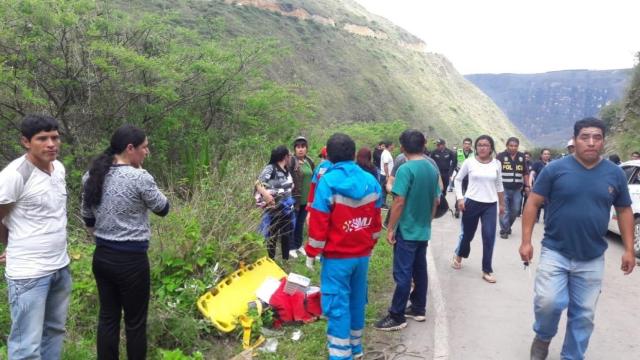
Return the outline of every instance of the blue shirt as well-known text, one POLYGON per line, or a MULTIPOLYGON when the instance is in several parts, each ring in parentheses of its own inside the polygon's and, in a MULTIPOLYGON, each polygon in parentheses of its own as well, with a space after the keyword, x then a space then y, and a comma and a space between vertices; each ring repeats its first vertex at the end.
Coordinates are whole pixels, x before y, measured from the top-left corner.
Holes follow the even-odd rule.
POLYGON ((606 233, 612 205, 616 207, 626 207, 631 205, 626 178, 621 168, 608 161, 601 161, 593 168, 587 169, 572 156, 568 156, 559 160, 550 162, 539 175, 535 183, 533 191, 546 198, 545 209, 545 231, 542 245, 563 255, 568 258, 581 261, 593 259, 602 255, 607 248, 607 243, 604 237, 606 233))

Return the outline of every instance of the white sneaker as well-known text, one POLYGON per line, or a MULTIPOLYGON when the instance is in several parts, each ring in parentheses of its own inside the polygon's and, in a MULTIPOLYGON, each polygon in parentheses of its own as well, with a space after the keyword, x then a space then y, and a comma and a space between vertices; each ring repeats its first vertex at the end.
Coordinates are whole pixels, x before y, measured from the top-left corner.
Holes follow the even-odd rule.
POLYGON ((298 256, 296 250, 290 250, 289 253, 289 257, 296 259, 298 258, 298 256))
POLYGON ((304 247, 300 247, 299 249, 296 250, 302 255, 300 256, 306 256, 306 250, 305 252, 304 247))

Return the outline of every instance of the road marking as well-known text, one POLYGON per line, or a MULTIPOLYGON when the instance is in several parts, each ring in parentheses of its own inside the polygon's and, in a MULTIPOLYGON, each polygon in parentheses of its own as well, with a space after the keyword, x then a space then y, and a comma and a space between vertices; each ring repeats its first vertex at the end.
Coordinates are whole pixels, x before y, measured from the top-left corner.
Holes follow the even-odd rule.
POLYGON ((434 342, 434 350, 433 359, 446 360, 449 358, 448 329, 447 317, 445 305, 434 259, 431 251, 427 251, 427 265, 430 285, 429 288, 430 297, 435 309, 434 342))

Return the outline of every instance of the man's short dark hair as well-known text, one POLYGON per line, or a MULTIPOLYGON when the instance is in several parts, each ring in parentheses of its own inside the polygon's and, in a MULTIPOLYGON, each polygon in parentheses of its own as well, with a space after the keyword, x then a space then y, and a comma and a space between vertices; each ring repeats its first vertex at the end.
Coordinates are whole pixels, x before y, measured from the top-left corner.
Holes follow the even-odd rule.
POLYGON ((50 116, 41 114, 27 114, 23 119, 20 128, 21 134, 25 137, 30 141, 33 136, 43 131, 54 131, 58 130, 59 126, 58 121, 54 118, 50 116))
POLYGON ((630 155, 635 156, 640 156, 640 152, 636 151, 635 151, 630 155))
POLYGON ((384 143, 385 147, 388 148, 393 145, 393 142, 389 140, 385 140, 384 143))
POLYGON ((506 145, 507 145, 512 142, 515 142, 518 146, 519 144, 520 143, 518 138, 516 137, 509 137, 507 140, 506 145))
POLYGON ((577 137, 580 132, 583 128, 594 127, 601 129, 603 137, 605 137, 605 125, 603 121, 599 119, 592 117, 588 117, 578 121, 574 125, 574 137, 577 137))
POLYGON ((464 138, 463 143, 468 142, 472 144, 473 142, 473 140, 471 138, 467 137, 468 138, 464 138))
POLYGON ((333 163, 344 161, 354 160, 356 148, 355 143, 348 135, 341 133, 334 133, 327 141, 327 152, 329 160, 333 163))
POLYGON ((424 152, 425 142, 425 138, 423 134, 419 131, 414 129, 408 129, 403 132, 400 136, 399 141, 401 145, 407 153, 412 154, 416 154, 424 152))

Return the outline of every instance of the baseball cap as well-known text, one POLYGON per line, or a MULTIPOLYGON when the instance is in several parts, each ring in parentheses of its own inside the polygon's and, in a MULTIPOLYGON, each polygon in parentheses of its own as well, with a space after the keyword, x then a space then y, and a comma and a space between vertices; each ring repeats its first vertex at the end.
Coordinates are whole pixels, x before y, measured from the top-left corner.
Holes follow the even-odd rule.
POLYGON ((308 142, 305 136, 299 136, 294 139, 293 144, 294 146, 299 143, 303 143, 307 144, 308 142))
POLYGON ((567 144, 566 147, 568 147, 575 146, 574 141, 573 139, 570 139, 567 144))

